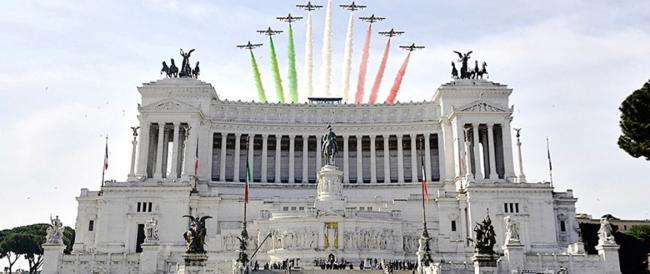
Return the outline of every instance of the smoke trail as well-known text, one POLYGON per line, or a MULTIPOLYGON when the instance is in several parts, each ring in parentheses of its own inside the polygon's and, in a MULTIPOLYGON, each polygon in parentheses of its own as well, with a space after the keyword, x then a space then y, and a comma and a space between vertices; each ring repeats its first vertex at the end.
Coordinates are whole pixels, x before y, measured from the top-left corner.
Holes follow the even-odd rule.
POLYGON ((313 93, 313 47, 312 42, 313 44, 312 31, 312 21, 311 12, 309 12, 307 16, 307 28, 306 32, 305 55, 305 69, 306 77, 305 75, 306 81, 306 93, 307 97, 311 97, 313 93))
POLYGON ((293 30, 291 24, 289 24, 289 43, 288 47, 289 63, 288 76, 289 84, 288 82, 290 95, 291 103, 298 103, 298 93, 297 88, 298 88, 297 84, 296 57, 294 41, 293 30))
POLYGON ((328 0, 328 1, 325 19, 325 24, 323 37, 322 56, 322 60, 321 81, 323 86, 324 96, 330 96, 331 74, 331 55, 332 25, 332 0, 328 0))
POLYGON ((347 28, 345 44, 344 52, 343 73, 342 79, 343 83, 342 92, 342 96, 343 102, 347 102, 349 90, 352 58, 353 38, 353 34, 354 12, 351 11, 347 28))
POLYGON ((372 24, 369 24, 368 30, 366 35, 362 54, 362 58, 360 66, 358 79, 357 86, 357 90, 355 98, 355 104, 361 104, 363 100, 364 95, 365 83, 367 72, 368 63, 369 57, 369 51, 371 39, 372 29, 372 24))
POLYGON ((368 103, 373 104, 376 102, 377 97, 378 93, 385 70, 387 61, 388 59, 391 42, 391 41, 390 37, 387 42, 379 68, 373 85, 368 103))
POLYGON ((278 99, 279 103, 284 103, 285 101, 285 97, 284 99, 282 80, 280 74, 278 61, 277 56, 272 37, 269 36, 269 40, 271 55, 271 59, 273 75, 275 82, 275 86, 278 99))
POLYGON ((258 65, 256 61, 256 59, 252 50, 250 50, 251 60, 251 64, 253 69, 254 77, 258 94, 259 101, 266 104, 267 100, 264 88, 262 83, 261 76, 258 65))
POLYGON ((389 95, 386 100, 385 103, 389 104, 393 104, 395 101, 397 94, 398 93, 409 62, 411 52, 409 52, 400 69, 396 77, 393 85, 389 94, 389 95))

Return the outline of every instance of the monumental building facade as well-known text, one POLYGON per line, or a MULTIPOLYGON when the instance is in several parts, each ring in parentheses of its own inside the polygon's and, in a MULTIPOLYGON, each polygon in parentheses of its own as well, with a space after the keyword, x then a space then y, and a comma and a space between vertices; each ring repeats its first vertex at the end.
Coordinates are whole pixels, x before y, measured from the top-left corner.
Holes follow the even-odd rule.
POLYGON ((251 262, 270 263, 291 260, 295 266, 306 270, 318 267, 313 263, 332 258, 358 266, 394 260, 415 262, 423 227, 422 200, 422 180, 428 184, 428 201, 424 203, 432 258, 437 273, 474 273, 473 252, 474 225, 490 215, 496 237, 495 251, 499 258, 494 267, 495 273, 554 273, 562 268, 572 273, 620 273, 616 243, 606 242, 599 246, 599 255, 586 255, 581 244, 575 206, 577 200, 572 190, 557 190, 548 182, 528 182, 523 174, 511 125, 513 110, 509 97, 514 90, 505 85, 482 79, 457 79, 442 85, 426 101, 394 104, 347 104, 334 100, 314 100, 301 104, 282 104, 229 101, 219 97, 211 84, 192 78, 168 78, 140 85, 139 130, 135 128, 130 173, 126 181, 106 181, 100 190, 82 189, 77 199, 76 239, 71 255, 64 255, 58 246, 45 246, 44 273, 177 273, 187 246, 182 236, 188 227, 187 215, 213 217, 205 220, 207 261, 205 266, 208 273, 230 273, 238 252, 242 228, 245 182, 249 181, 246 227, 249 235, 248 250, 251 262), (335 133, 338 152, 329 166, 320 147, 329 124, 335 133), (507 227, 516 223, 516 235, 507 227))

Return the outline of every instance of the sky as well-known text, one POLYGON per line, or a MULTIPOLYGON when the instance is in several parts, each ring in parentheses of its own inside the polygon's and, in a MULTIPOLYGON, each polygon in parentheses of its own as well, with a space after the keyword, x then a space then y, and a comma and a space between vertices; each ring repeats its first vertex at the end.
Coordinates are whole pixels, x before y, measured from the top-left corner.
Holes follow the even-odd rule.
MULTIPOLYGON (((124 180, 129 170, 131 127, 137 124, 138 85, 162 78, 159 73, 161 61, 171 58, 180 60, 179 49, 196 48, 191 60, 201 62, 201 79, 212 84, 222 99, 249 101, 257 99, 247 52, 234 47, 247 41, 267 43, 267 38, 254 32, 269 26, 286 30, 287 25, 274 19, 289 13, 304 17, 305 12, 295 8, 296 1, 277 0, 271 1, 175 1, 153 0, 131 1, 39 1, 7 0, 0 12, 0 50, 3 54, 0 70, 0 173, 4 176, 0 183, 0 229, 47 221, 51 215, 60 215, 64 224, 74 227, 77 210, 76 198, 82 188, 99 189, 105 137, 109 136, 110 164, 106 179, 124 180)), ((615 144, 620 133, 618 108, 623 99, 650 79, 650 1, 574 1, 560 0, 538 1, 482 1, 369 0, 356 2, 370 6, 356 16, 375 14, 388 19, 374 25, 375 30, 397 29, 407 32, 394 40, 396 44, 422 43, 426 49, 414 52, 397 101, 429 101, 438 86, 450 80, 450 62, 457 59, 452 50, 473 51, 472 57, 489 64, 490 80, 508 85, 514 89, 510 102, 516 107, 512 127, 522 128, 524 171, 529 181, 549 180, 545 138, 550 138, 554 184, 558 190, 574 189, 578 211, 598 216, 609 213, 620 218, 650 219, 647 197, 650 181, 650 162, 627 155, 615 144)), ((333 14, 333 89, 339 89, 345 29, 349 12, 336 7, 333 14)), ((255 49, 269 100, 275 102, 268 48, 255 49)), ((393 48, 379 98, 384 98, 406 52, 393 48)), ((318 83, 324 10, 314 12, 315 79, 318 83)), ((356 76, 366 24, 358 20, 355 25, 352 86, 356 86, 356 76)), ((368 77, 373 80, 386 39, 374 34, 368 77)), ((302 72, 305 24, 299 21, 295 26, 298 70, 302 72)), ((283 33, 275 41, 286 86, 286 37, 283 33)))

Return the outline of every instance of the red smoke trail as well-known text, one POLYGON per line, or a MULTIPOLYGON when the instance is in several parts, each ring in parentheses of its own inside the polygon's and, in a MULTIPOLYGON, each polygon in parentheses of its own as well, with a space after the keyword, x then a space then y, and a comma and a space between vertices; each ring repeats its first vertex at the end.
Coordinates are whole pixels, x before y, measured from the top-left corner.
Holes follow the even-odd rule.
POLYGON ((391 39, 389 38, 385 48, 383 56, 375 81, 373 85, 368 103, 373 104, 376 102, 377 96, 386 66, 387 61, 389 54, 391 39))
POLYGON ((393 104, 395 101, 397 94, 398 93, 409 62, 411 52, 409 52, 400 69, 395 79, 394 83, 388 96, 385 102, 387 104, 393 104))
POLYGON ((364 94, 365 84, 365 80, 367 73, 367 69, 369 57, 369 50, 371 38, 372 30, 372 24, 369 24, 368 30, 366 35, 362 54, 362 58, 360 66, 357 86, 357 90, 355 98, 355 104, 361 104, 363 100, 364 94))

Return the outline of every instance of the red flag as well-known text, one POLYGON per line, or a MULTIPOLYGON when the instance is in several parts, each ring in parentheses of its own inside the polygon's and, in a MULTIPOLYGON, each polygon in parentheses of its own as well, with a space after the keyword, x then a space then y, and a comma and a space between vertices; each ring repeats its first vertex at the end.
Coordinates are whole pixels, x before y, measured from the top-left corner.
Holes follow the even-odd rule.
POLYGON ((422 192, 424 201, 428 202, 429 201, 429 197, 427 184, 426 175, 426 171, 424 165, 424 163, 422 163, 422 177, 423 175, 422 182, 422 192))

